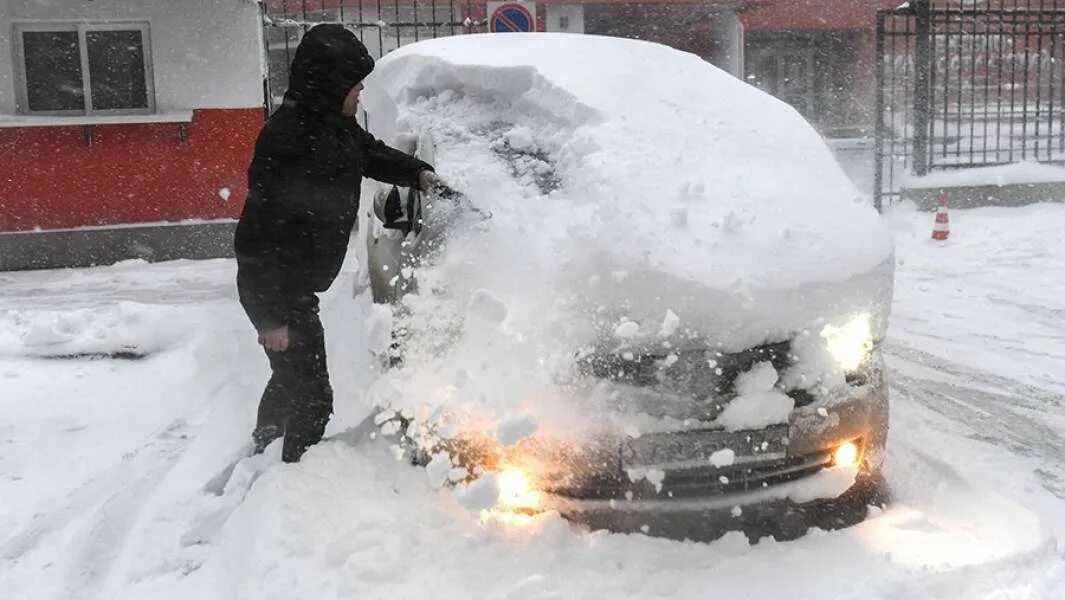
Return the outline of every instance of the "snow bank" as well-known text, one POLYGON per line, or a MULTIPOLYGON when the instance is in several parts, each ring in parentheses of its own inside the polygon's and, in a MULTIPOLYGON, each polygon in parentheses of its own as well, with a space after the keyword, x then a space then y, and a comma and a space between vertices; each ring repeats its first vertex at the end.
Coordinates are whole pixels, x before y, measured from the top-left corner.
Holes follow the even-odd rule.
POLYGON ((177 346, 189 337, 191 330, 178 316, 179 309, 128 302, 118 302, 100 307, 66 310, 9 310, 0 314, 0 354, 31 356, 124 355, 142 356, 177 346))
POLYGON ((1033 162, 1019 162, 1014 164, 988 167, 937 171, 922 177, 909 176, 903 180, 903 187, 914 189, 926 189, 960 187, 978 187, 1054 183, 1065 183, 1065 168, 1033 162))

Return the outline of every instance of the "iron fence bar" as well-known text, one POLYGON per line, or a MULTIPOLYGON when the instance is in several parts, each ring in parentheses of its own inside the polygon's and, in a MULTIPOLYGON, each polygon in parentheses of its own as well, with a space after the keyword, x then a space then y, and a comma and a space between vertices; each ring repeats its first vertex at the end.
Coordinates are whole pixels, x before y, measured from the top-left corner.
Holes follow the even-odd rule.
MULTIPOLYGON (((400 47, 402 44, 401 37, 402 27, 397 24, 401 21, 399 11, 400 9, 398 0, 394 0, 394 8, 395 24, 393 24, 396 36, 396 48, 400 47)), ((381 49, 382 57, 385 53, 383 46, 381 49)))
MULTIPOLYGON (((1024 67, 1022 72, 1024 79, 1022 89, 1021 148, 1021 156, 1022 160, 1027 160, 1028 141, 1027 137, 1028 125, 1028 103, 1030 58, 1030 54, 1028 46, 1030 38, 1030 19, 1024 19, 1024 35, 1023 39, 1024 67)), ((1030 6, 1031 0, 1026 0, 1026 6, 1030 6)))
MULTIPOLYGON (((896 135, 895 127, 897 119, 896 116, 896 102, 894 96, 892 98, 890 129, 890 143, 888 159, 889 182, 893 192, 895 180, 896 156, 896 135)), ((894 92, 897 88, 896 86, 897 74, 897 66, 893 64, 891 71, 891 85, 890 89, 894 92)), ((897 38, 893 35, 891 39, 892 50, 890 55, 893 57, 897 56, 896 50, 897 38)), ((903 134, 905 137, 905 129, 908 125, 908 120, 904 116, 903 127, 903 134)), ((895 25, 895 19, 892 19, 892 25, 895 25)), ((905 107, 909 102, 904 102, 905 107)))
POLYGON ((431 12, 430 16, 431 20, 434 24, 432 28, 432 32, 433 38, 437 38, 437 29, 435 23, 437 19, 436 8, 436 4, 437 0, 430 0, 431 12))
MULTIPOLYGON (((295 20, 276 21, 266 23, 267 27, 286 29, 313 27, 321 22, 311 20, 307 21, 295 20)), ((443 27, 449 25, 461 26, 465 23, 459 22, 440 21, 435 23, 423 22, 416 23, 412 22, 404 21, 399 24, 405 27, 412 27, 418 24, 427 27, 434 26, 443 27)), ((381 23, 375 22, 350 22, 345 24, 349 28, 360 30, 365 29, 383 29, 381 23)), ((390 27, 392 25, 386 24, 384 28, 390 27)))
POLYGON ((1002 115, 1004 91, 1003 86, 1003 64, 1005 60, 1004 50, 1005 46, 1004 31, 1005 23, 999 22, 1000 29, 997 39, 998 53, 997 74, 996 78, 997 90, 996 95, 997 99, 995 153, 995 162, 1000 161, 1002 156, 1002 138, 1001 134, 1002 126, 1002 115))
POLYGON ((970 160, 974 159, 976 152, 975 140, 976 136, 976 114, 977 80, 978 75, 976 58, 977 54, 977 35, 978 37, 977 25, 978 21, 976 4, 974 3, 971 21, 970 46, 971 63, 970 76, 971 80, 970 85, 970 112, 969 123, 970 127, 969 138, 969 154, 970 160))
MULTIPOLYGON (((1062 117, 1060 120, 1063 122, 1058 126, 1059 130, 1058 152, 1065 152, 1065 70, 1062 71, 1061 96, 1061 104, 1063 111, 1062 117)), ((1054 36, 1055 42, 1061 35, 1060 33, 1058 36, 1054 36)), ((1062 48, 1065 49, 1065 44, 1062 44, 1062 48)))
POLYGON ((1049 77, 1049 83, 1047 96, 1048 100, 1048 114, 1049 120, 1047 133, 1048 137, 1047 142, 1047 147, 1048 157, 1052 160, 1054 149, 1054 124, 1055 120, 1054 91, 1056 81, 1057 61, 1055 57, 1057 54, 1057 35, 1055 31, 1056 28, 1052 28, 1050 36, 1050 55, 1049 66, 1050 70, 1049 77))
POLYGON ((956 119, 954 142, 955 149, 954 156, 960 160, 963 142, 961 140, 963 124, 965 80, 964 73, 964 67, 965 63, 964 59, 965 45, 967 37, 965 31, 964 8, 959 4, 956 20, 958 27, 958 85, 956 119))
MULTIPOLYGON (((905 170, 913 166, 914 158, 906 139, 913 137, 907 134, 907 128, 911 122, 911 112, 912 104, 916 95, 916 62, 911 45, 915 45, 915 21, 913 17, 907 16, 902 18, 903 25, 903 53, 904 59, 902 73, 902 83, 903 91, 902 106, 903 118, 902 125, 903 131, 901 140, 896 139, 893 132, 891 171, 891 183, 893 190, 896 186, 896 153, 901 153, 902 159, 902 168, 905 170), (912 93, 907 89, 914 80, 914 89, 912 93), (896 148, 897 144, 902 148, 896 148)), ((897 84, 898 72, 893 70, 892 79, 892 89, 896 88, 897 84)), ((897 111, 896 105, 892 112, 893 118, 897 111)), ((893 53, 895 53, 895 38, 893 38, 893 53)))
POLYGON ((990 103, 991 79, 992 40, 990 23, 984 23, 985 34, 984 55, 984 69, 985 79, 983 108, 984 112, 983 125, 983 151, 982 158, 985 163, 988 161, 988 146, 989 124, 988 114, 990 103))
MULTIPOLYGON (((359 0, 358 7, 358 14, 359 24, 363 23, 365 20, 364 16, 363 1, 359 0)), ((365 43, 365 31, 363 27, 358 27, 357 30, 359 32, 360 42, 365 43)))
POLYGON ((1017 53, 1016 49, 1017 29, 1017 19, 1016 14, 1012 14, 1013 19, 1010 23, 1011 28, 1010 31, 1014 46, 1010 55, 1010 129, 1007 133, 1010 137, 1010 143, 1007 149, 1010 153, 1010 162, 1013 162, 1014 151, 1013 134, 1016 127, 1016 120, 1015 116, 1017 109, 1017 53))
MULTIPOLYGON (((1059 22, 1051 32, 1050 39, 1051 47, 1050 54, 1051 58, 1050 67, 1051 86, 1048 93, 1052 116, 1052 123, 1048 133, 1048 144, 1053 155, 1055 133, 1053 123, 1056 118, 1057 128, 1065 134, 1065 112, 1061 110, 1065 107, 1064 103, 1058 109, 1054 111, 1054 102, 1057 97, 1054 88, 1054 84, 1058 79, 1058 75, 1062 60, 1058 56, 1063 47, 1059 44, 1060 37, 1065 31, 1061 28, 1065 23, 1059 22)), ((1065 72, 1063 72, 1061 87, 1065 90, 1065 72)))
MULTIPOLYGON (((943 158, 948 155, 949 126, 950 122, 949 107, 951 92, 950 84, 951 68, 950 60, 951 52, 951 22, 949 16, 949 6, 947 12, 947 18, 943 21, 944 41, 943 62, 944 66, 943 71, 944 75, 943 88, 943 115, 942 152, 943 158)), ((935 154, 933 150, 930 154, 933 164, 929 166, 934 166, 935 154)), ((938 62, 938 54, 933 54, 933 55, 938 62)), ((935 93, 935 87, 933 87, 933 98, 935 93)), ((934 145, 934 134, 932 137, 934 145)))
MULTIPOLYGON (((1042 24, 1037 22, 1036 83, 1035 89, 1036 97, 1036 112, 1034 128, 1034 139, 1035 145, 1034 150, 1035 160, 1039 160, 1041 136, 1040 120, 1042 116, 1042 64, 1043 42, 1043 29, 1042 24)), ((1039 0, 1040 4, 1040 12, 1042 12, 1043 5, 1045 0, 1039 0)))
POLYGON ((378 28, 378 51, 379 57, 383 55, 384 41, 384 36, 383 29, 380 25, 383 21, 382 0, 377 0, 377 10, 376 17, 379 25, 378 28))
POLYGON ((884 81, 885 77, 884 68, 885 57, 884 50, 884 33, 886 17, 884 11, 878 11, 876 17, 876 45, 877 67, 875 78, 876 93, 876 124, 874 136, 874 206, 878 212, 883 210, 883 160, 885 125, 885 94, 884 81))
POLYGON ((455 35, 455 0, 449 0, 449 6, 451 13, 450 35, 455 35))
MULTIPOLYGON (((289 32, 286 30, 282 30, 282 34, 284 39, 285 49, 285 63, 286 89, 288 86, 288 80, 290 76, 290 67, 293 58, 291 50, 289 32)), ((287 0, 283 0, 282 5, 283 15, 288 16, 288 4, 287 0)))
POLYGON ((930 118, 931 101, 930 97, 935 71, 931 63, 930 42, 933 46, 935 41, 931 39, 931 18, 930 0, 914 0, 915 23, 914 72, 915 79, 914 106, 913 166, 916 176, 926 175, 929 167, 930 118))
POLYGON ((267 70, 263 79, 263 95, 264 121, 272 113, 273 103, 272 97, 273 95, 269 68, 270 62, 269 49, 270 51, 270 42, 265 25, 267 17, 267 7, 265 3, 259 5, 260 26, 262 27, 262 58, 267 66, 267 70))

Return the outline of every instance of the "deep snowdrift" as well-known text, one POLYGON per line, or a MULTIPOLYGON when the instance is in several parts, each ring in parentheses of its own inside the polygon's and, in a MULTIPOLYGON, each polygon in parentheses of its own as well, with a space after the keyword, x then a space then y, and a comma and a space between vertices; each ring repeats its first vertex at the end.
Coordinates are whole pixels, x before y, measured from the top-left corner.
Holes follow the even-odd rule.
MULTIPOLYGON (((413 599, 728 598, 817 600, 927 598, 969 600, 1054 600, 1065 597, 1065 494, 1063 345, 1065 254, 1057 233, 1065 226, 1065 205, 951 212, 956 234, 944 245, 929 241, 930 215, 902 212, 890 217, 899 239, 899 296, 889 358, 896 383, 888 474, 897 496, 893 505, 857 527, 832 533, 814 532, 796 542, 750 545, 738 533, 708 545, 580 530, 551 513, 530 519, 468 513, 448 492, 433 491, 423 471, 394 460, 386 444, 367 440, 329 440, 313 448, 299 465, 270 464, 250 489, 238 485, 220 498, 201 493, 201 486, 247 438, 268 367, 236 302, 231 260, 0 275, 0 312, 32 322, 34 314, 83 315, 94 305, 105 316, 118 301, 134 302, 149 323, 163 316, 185 336, 153 358, 140 361, 81 360, 63 361, 0 357, 0 589, 13 600, 364 599, 413 599)), ((353 426, 370 410, 361 392, 372 376, 356 326, 369 312, 368 301, 351 299, 349 273, 322 300, 337 406, 330 432, 353 426)), ((146 330, 124 339, 146 346, 154 334, 146 330)))

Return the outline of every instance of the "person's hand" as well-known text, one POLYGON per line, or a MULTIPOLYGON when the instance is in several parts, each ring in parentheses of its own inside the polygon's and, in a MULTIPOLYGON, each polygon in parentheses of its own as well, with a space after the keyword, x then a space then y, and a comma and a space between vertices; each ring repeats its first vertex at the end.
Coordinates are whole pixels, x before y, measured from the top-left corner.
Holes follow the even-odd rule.
POLYGON ((418 176, 419 186, 422 191, 428 192, 439 180, 438 176, 432 171, 427 169, 420 172, 418 176))
POLYGON ((288 326, 283 326, 278 328, 262 332, 258 338, 259 343, 267 350, 275 352, 285 352, 288 348, 290 343, 289 330, 288 326))

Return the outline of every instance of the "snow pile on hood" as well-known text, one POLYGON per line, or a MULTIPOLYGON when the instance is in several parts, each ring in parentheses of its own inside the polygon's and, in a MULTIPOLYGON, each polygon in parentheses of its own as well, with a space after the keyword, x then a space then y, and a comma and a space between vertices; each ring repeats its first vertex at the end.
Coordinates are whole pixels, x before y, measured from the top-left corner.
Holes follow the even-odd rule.
MULTIPOLYGON (((416 273, 420 293, 407 297, 398 323, 407 337, 406 367, 374 386, 380 403, 414 414, 438 417, 442 405, 455 412, 495 411, 502 420, 527 414, 552 433, 582 420, 573 412, 589 405, 587 391, 559 393, 557 386, 577 357, 596 351, 668 354, 684 347, 713 347, 730 352, 845 320, 858 313, 873 312, 875 332, 881 333, 890 301, 892 241, 867 199, 854 188, 818 134, 791 107, 717 69, 696 56, 651 43, 588 35, 464 35, 409 45, 387 55, 368 79, 363 98, 373 133, 386 140, 429 134, 436 143, 436 170, 492 218, 451 232, 445 253, 416 273)), ((482 425, 498 432, 498 422, 482 425)))
POLYGON ((0 355, 55 357, 86 355, 118 355, 143 356, 178 346, 189 337, 190 331, 175 318, 181 313, 177 308, 153 306, 139 303, 121 301, 110 305, 67 310, 10 310, 0 313, 0 355))

